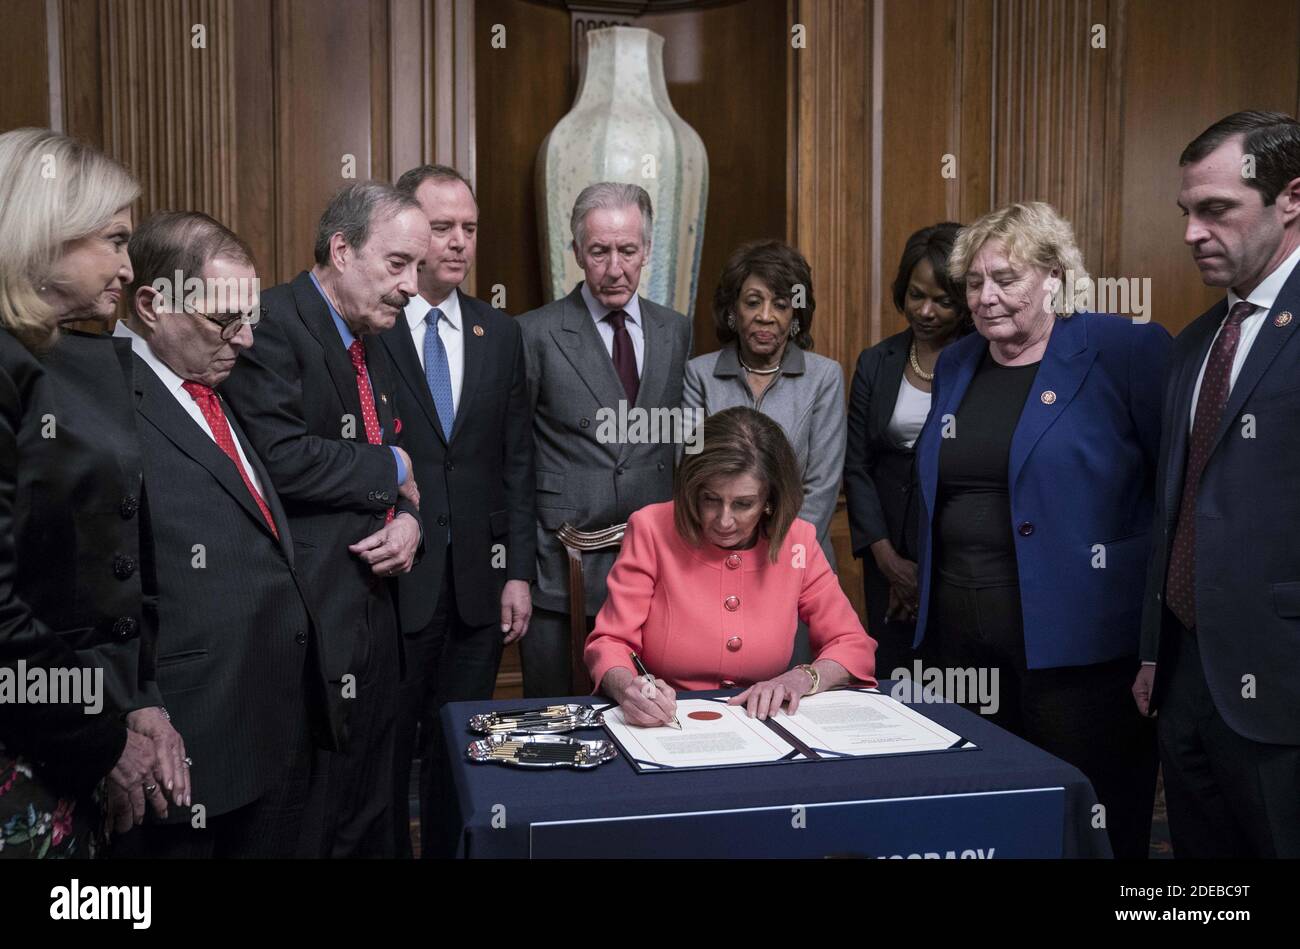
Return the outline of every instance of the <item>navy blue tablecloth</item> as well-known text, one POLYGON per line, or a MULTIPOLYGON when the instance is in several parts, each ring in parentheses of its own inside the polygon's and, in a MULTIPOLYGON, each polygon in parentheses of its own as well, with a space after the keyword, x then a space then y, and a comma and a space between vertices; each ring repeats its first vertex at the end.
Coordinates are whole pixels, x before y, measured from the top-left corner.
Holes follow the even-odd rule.
MULTIPOLYGON (((452 703, 441 710, 455 799, 446 814, 448 837, 456 842, 458 856, 473 858, 529 857, 530 827, 534 822, 664 814, 717 809, 753 808, 1055 787, 1066 789, 1061 851, 1064 857, 1111 857, 1107 833, 1092 826, 1096 795, 1087 778, 1077 769, 955 704, 913 704, 917 711, 980 746, 977 750, 665 773, 638 774, 623 757, 592 770, 518 768, 469 762, 464 751, 475 737, 466 726, 470 715, 486 711, 563 702, 592 703, 593 696, 568 698, 452 703)), ((731 690, 679 694, 679 698, 736 694, 731 690)), ((570 733, 585 739, 606 737, 602 729, 570 733)))

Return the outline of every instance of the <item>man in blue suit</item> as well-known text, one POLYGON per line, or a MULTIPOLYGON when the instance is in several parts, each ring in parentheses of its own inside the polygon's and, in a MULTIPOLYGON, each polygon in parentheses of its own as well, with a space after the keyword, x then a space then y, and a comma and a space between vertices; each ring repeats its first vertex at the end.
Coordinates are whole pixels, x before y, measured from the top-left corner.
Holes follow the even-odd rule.
POLYGON ((1179 205, 1187 219, 1185 237, 1206 285, 1227 288, 1227 297, 1190 324, 1175 340, 1165 394, 1154 537, 1143 623, 1142 669, 1132 689, 1140 711, 1159 715, 1158 729, 1172 842, 1178 857, 1300 857, 1300 491, 1300 333, 1300 123, 1282 113, 1240 112, 1214 123, 1183 150, 1179 205))

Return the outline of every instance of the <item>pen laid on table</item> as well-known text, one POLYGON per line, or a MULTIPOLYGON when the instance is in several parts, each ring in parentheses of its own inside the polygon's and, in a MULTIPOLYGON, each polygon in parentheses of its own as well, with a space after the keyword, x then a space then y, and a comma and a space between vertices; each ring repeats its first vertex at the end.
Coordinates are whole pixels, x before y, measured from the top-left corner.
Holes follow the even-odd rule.
MULTIPOLYGON (((635 652, 631 652, 630 655, 633 662, 639 673, 644 676, 651 690, 650 698, 654 696, 654 676, 649 672, 640 658, 635 652)), ((668 725, 681 731, 682 727, 675 713, 668 725)))

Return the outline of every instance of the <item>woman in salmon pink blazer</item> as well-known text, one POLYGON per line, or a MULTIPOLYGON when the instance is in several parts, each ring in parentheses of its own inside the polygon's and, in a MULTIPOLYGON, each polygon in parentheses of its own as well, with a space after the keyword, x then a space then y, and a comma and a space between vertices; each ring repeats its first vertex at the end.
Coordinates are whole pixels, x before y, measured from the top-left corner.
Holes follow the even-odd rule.
POLYGON ((619 557, 608 575, 608 595, 585 646, 584 659, 598 689, 620 705, 630 724, 651 726, 673 719, 676 690, 745 689, 728 702, 746 705, 748 713, 763 719, 785 705, 794 713, 802 696, 852 684, 874 686, 874 641, 868 636, 821 550, 814 526, 796 517, 804 500, 798 462, 779 425, 758 411, 740 406, 707 417, 700 452, 685 455, 677 473, 673 501, 644 506, 630 517, 619 557), (814 662, 789 669, 797 621, 808 623, 814 662), (657 678, 652 691, 638 675, 630 656, 635 651, 657 678))

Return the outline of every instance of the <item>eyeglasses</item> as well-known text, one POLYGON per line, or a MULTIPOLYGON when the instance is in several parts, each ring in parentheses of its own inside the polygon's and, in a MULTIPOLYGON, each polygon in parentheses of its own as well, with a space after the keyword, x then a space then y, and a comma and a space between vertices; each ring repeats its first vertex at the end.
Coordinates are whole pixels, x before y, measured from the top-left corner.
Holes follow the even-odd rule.
POLYGON ((220 329, 221 339, 227 341, 233 339, 239 332, 243 325, 247 325, 251 330, 255 330, 257 325, 267 314, 266 308, 260 306, 245 312, 233 313, 221 313, 207 314, 198 310, 186 303, 182 302, 182 308, 190 314, 201 318, 215 325, 220 329))

